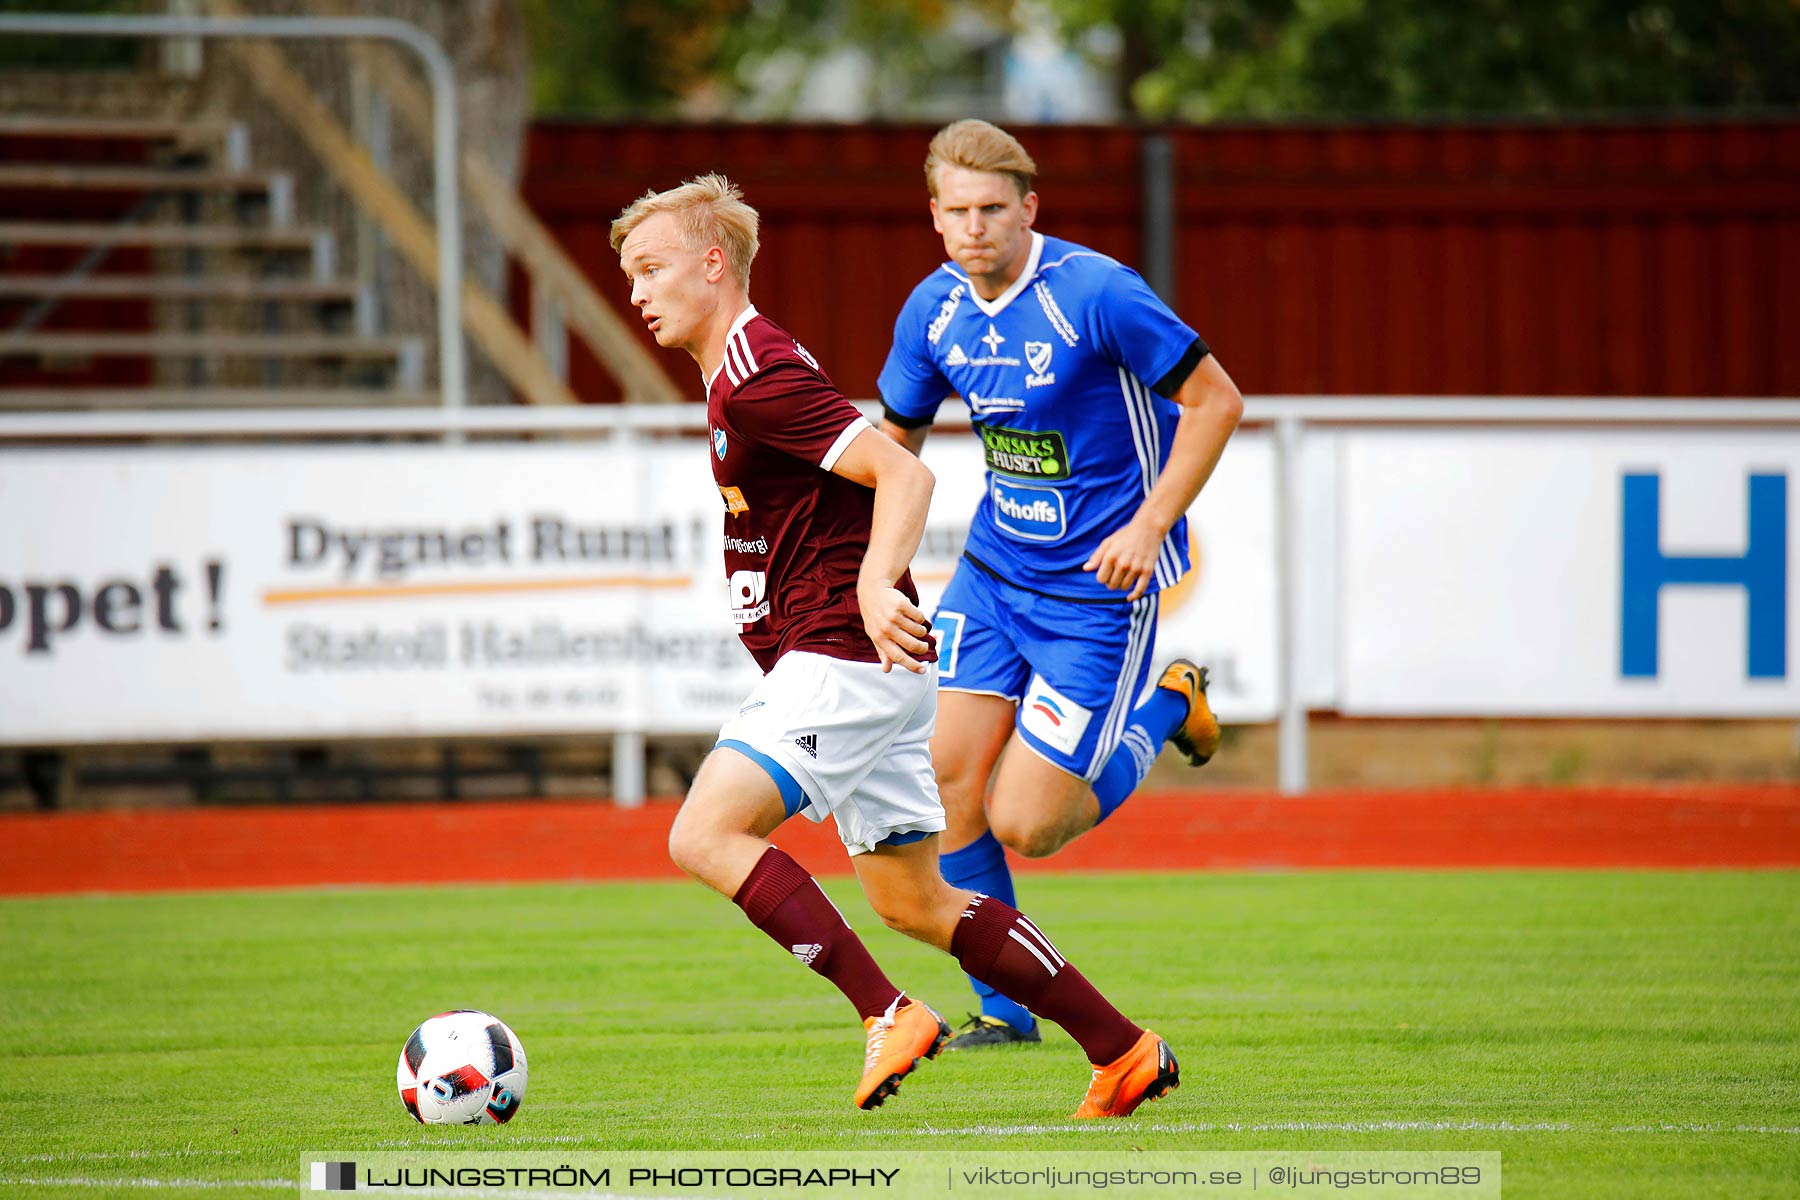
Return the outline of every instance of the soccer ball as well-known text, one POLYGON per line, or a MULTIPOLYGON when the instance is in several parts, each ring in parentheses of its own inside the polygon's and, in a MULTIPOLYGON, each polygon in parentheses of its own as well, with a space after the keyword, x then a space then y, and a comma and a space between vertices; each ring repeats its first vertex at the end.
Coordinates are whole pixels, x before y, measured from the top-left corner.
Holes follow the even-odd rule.
POLYGON ((477 1010, 458 1010, 439 1014, 423 1022, 408 1038, 400 1054, 397 1069, 397 1085, 403 1105, 414 1119, 425 1124, 484 1124, 508 1122, 517 1112, 526 1091, 528 1068, 523 1046, 510 1028, 493 1016, 477 1010))

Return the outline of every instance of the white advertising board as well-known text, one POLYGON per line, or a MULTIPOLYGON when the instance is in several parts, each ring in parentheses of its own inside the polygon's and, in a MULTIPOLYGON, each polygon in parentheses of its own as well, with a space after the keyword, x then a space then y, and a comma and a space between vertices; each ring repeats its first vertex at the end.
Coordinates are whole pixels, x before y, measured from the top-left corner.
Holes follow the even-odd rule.
POLYGON ((1788 434, 1706 431, 1361 431, 1344 437, 1339 681, 1342 710, 1358 715, 1531 715, 1800 716, 1800 685, 1791 674, 1788 635, 1795 609, 1793 496, 1787 482, 1800 467, 1800 437, 1788 434))
MULTIPOLYGON (((608 732, 710 732, 732 713, 757 676, 731 625, 719 556, 720 504, 701 439, 535 445, 410 445, 8 450, 0 459, 0 744, 608 732)), ((1216 664, 1216 706, 1232 720, 1267 720, 1274 712, 1272 497, 1267 440, 1240 434, 1196 510, 1200 572, 1166 602, 1160 659, 1185 652, 1216 664)), ((926 448, 940 481, 925 545, 915 565, 928 611, 947 580, 982 485, 979 446, 971 436, 942 435, 926 448)))
MULTIPOLYGON (((647 518, 638 497, 650 486, 643 463, 604 443, 577 447, 347 447, 17 452, 0 459, 0 508, 13 515, 0 534, 0 584, 15 596, 13 620, 0 631, 0 729, 8 742, 390 735, 602 728, 636 720, 645 667, 706 679, 746 663, 726 624, 690 619, 695 528, 647 518)), ((712 488, 701 459, 691 480, 677 475, 668 485, 712 488)))

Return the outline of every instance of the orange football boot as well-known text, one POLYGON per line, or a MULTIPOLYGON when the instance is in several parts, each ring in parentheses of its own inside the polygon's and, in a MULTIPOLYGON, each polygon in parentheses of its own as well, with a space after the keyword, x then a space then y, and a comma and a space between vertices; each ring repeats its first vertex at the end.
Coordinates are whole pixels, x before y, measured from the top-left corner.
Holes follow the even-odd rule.
POLYGON ((1188 701, 1189 710, 1186 717, 1169 737, 1175 747, 1185 755, 1192 766, 1201 766, 1208 762, 1218 748, 1221 736, 1220 727, 1209 706, 1206 695, 1209 679, 1209 670, 1186 659, 1176 658, 1163 672, 1156 687, 1181 693, 1188 701))
POLYGON ((855 1095, 855 1105, 864 1110, 876 1108, 896 1092, 901 1082, 920 1062, 937 1056, 952 1031, 930 1007, 901 995, 882 1016, 865 1019, 867 1038, 864 1073, 855 1095))
POLYGON ((1146 1030, 1132 1048, 1112 1064, 1093 1067, 1093 1077, 1084 1100, 1072 1115, 1073 1119, 1086 1119, 1128 1116, 1144 1101, 1157 1099, 1179 1086, 1179 1065, 1168 1045, 1154 1032, 1146 1030))

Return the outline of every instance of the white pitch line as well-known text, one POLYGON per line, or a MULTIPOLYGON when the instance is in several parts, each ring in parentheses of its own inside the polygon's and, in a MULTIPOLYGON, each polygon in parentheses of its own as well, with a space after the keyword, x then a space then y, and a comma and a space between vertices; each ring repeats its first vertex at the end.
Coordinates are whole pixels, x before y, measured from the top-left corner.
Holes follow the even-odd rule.
MULTIPOLYGON (((1172 1133, 1257 1132, 1570 1132, 1576 1127, 1565 1123, 1527 1123, 1464 1121, 1386 1121, 1382 1122, 1172 1123, 1155 1123, 1132 1127, 1133 1131, 1172 1133)), ((1041 1134, 1061 1133, 1083 1135, 1123 1132, 1122 1127, 1090 1123, 1064 1125, 1035 1124, 1015 1125, 986 1125, 951 1128, 927 1127, 922 1131, 931 1136, 1041 1134)))
POLYGON ((138 1160, 172 1158, 238 1157, 244 1154, 243 1150, 231 1148, 207 1149, 187 1147, 179 1149, 137 1149, 120 1152, 60 1151, 19 1156, 16 1162, 49 1162, 110 1160, 115 1159, 138 1160))
MULTIPOLYGON (((1185 1133, 1249 1132, 1362 1133, 1403 1132, 1647 1133, 1705 1134, 1710 1133, 1749 1133, 1800 1135, 1800 1126, 1682 1124, 1672 1123, 1585 1127, 1567 1122, 1470 1121, 1286 1122, 1246 1123, 1232 1122, 1156 1123, 1126 1126, 1099 1123, 984 1125, 924 1128, 909 1132, 931 1137, 970 1136, 1002 1136, 1060 1134, 1088 1136, 1125 1132, 1185 1133)), ((745 1140, 763 1140, 769 1135, 759 1132, 740 1135, 745 1140)), ((897 1131, 882 1130, 881 1137, 893 1137, 897 1131)))
POLYGON ((1712 1124, 1670 1124, 1616 1126, 1606 1132, 1653 1132, 1710 1133, 1756 1133, 1790 1135, 1800 1134, 1800 1126, 1737 1125, 1731 1126, 1712 1124))
POLYGON ((0 1178, 0 1187, 56 1187, 157 1189, 162 1188, 220 1189, 235 1188, 260 1188, 294 1190, 299 1186, 296 1179, 274 1180, 216 1180, 140 1178, 136 1179, 98 1179, 86 1177, 0 1178))
MULTIPOLYGON (((574 1135, 524 1135, 506 1137, 503 1142, 507 1148, 525 1145, 594 1145, 594 1138, 574 1135)), ((450 1150, 454 1148, 418 1139, 386 1139, 366 1144, 365 1148, 375 1150, 398 1150, 428 1152, 450 1150)), ((604 1146, 594 1146, 598 1150, 605 1150, 604 1146)))

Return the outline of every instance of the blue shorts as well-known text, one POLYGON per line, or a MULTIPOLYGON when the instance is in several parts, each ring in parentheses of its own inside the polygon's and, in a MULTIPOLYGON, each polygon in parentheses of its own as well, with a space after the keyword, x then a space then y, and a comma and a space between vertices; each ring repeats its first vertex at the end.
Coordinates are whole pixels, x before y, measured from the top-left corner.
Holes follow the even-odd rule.
POLYGON ((1096 778, 1118 744, 1151 670, 1159 597, 1152 591, 1135 602, 1089 603, 1053 598, 1007 585, 965 557, 961 560, 932 620, 939 640, 939 690, 995 695, 1018 703, 1016 729, 1030 747, 1057 767, 1090 782, 1096 778))

